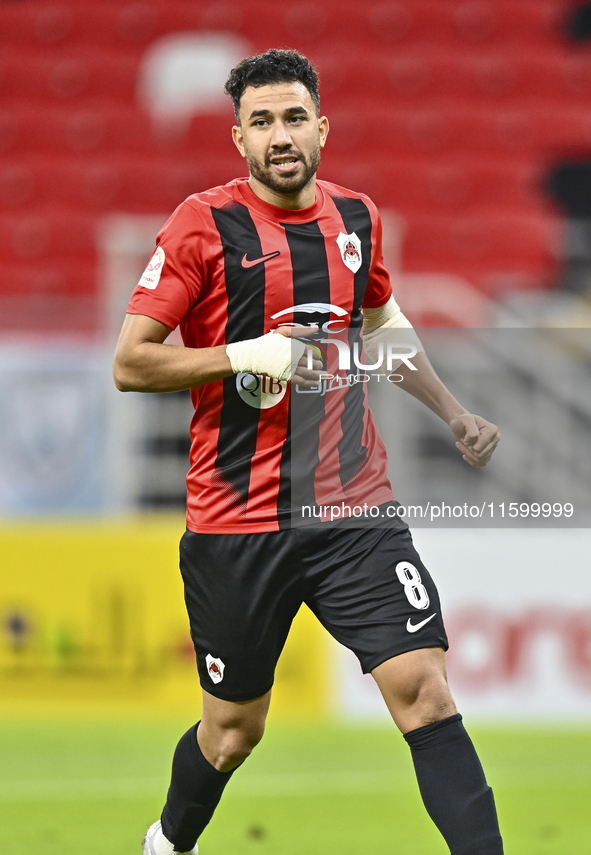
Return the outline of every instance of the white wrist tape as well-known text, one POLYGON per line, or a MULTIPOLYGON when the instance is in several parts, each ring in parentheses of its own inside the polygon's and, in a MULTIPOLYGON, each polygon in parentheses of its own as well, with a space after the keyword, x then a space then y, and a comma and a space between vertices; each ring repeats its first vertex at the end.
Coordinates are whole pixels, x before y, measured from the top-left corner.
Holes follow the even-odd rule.
POLYGON ((249 373, 257 375, 266 375, 277 380, 291 380, 295 372, 298 363, 305 350, 305 344, 297 339, 270 332, 258 338, 231 343, 226 346, 226 351, 234 373, 249 373))
POLYGON ((414 345, 416 352, 424 351, 424 347, 410 322, 401 311, 393 296, 382 306, 377 308, 364 308, 363 312, 364 316, 363 324, 364 332, 364 348, 369 357, 375 362, 379 357, 379 343, 394 342, 401 345, 407 344, 414 345), (394 336, 386 331, 393 329, 397 331, 394 336))
POLYGON ((372 330, 376 330, 381 327, 392 328, 396 327, 405 328, 412 328, 412 325, 401 311, 393 296, 390 296, 389 300, 382 306, 375 308, 364 308, 363 313, 364 317, 363 326, 372 330))

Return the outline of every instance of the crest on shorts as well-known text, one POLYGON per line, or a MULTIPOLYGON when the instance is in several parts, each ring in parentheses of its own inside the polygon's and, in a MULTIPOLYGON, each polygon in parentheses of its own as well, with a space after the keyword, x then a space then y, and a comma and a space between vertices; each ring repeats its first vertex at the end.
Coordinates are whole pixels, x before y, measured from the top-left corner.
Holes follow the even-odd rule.
POLYGON ((165 253, 161 246, 157 247, 141 277, 138 284, 143 287, 150 289, 155 289, 159 283, 165 259, 165 253))
POLYGON ((225 665, 221 659, 212 657, 209 653, 206 656, 206 664, 209 676, 215 684, 219 683, 223 680, 225 665))
POLYGON ((337 243, 341 252, 342 259, 345 265, 355 273, 361 268, 362 261, 361 242, 355 232, 349 234, 345 234, 341 232, 337 239, 337 243))

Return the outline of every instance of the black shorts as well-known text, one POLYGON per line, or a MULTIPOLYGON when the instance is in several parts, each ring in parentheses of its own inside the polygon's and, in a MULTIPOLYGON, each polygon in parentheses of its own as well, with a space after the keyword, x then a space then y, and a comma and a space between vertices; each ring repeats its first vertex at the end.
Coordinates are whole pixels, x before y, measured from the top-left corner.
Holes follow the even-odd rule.
POLYGON ((275 668, 293 620, 302 603, 306 603, 333 637, 356 654, 365 673, 392 657, 417 648, 448 647, 437 590, 415 548, 409 531, 384 528, 344 528, 320 526, 281 531, 243 534, 200 534, 187 531, 181 540, 180 555, 186 602, 202 687, 216 697, 231 701, 247 701, 261 696, 272 688, 275 668))

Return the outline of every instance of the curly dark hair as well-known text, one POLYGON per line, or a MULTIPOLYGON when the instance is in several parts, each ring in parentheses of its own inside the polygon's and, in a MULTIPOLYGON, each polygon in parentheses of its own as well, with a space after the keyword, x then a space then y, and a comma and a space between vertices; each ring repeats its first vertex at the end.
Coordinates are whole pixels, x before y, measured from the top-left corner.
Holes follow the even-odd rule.
POLYGON ((232 98, 235 114, 238 121, 241 97, 248 86, 260 87, 269 84, 287 82, 300 82, 307 88, 315 105, 318 116, 320 111, 320 101, 318 88, 319 82, 318 74, 308 59, 297 51, 292 50, 271 49, 264 53, 243 59, 231 72, 224 88, 226 93, 232 98))

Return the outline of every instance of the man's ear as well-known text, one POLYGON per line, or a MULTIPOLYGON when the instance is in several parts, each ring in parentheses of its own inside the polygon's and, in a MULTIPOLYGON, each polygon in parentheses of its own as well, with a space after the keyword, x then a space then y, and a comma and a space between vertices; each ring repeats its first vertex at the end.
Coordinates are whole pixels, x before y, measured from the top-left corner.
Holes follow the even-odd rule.
POLYGON ((246 157, 244 147, 243 136, 241 128, 238 124, 232 127, 232 138, 235 145, 242 157, 246 157))
POLYGON ((320 140, 320 147, 323 148, 326 142, 327 137, 329 132, 329 124, 327 116, 323 116, 318 119, 319 132, 320 140))

